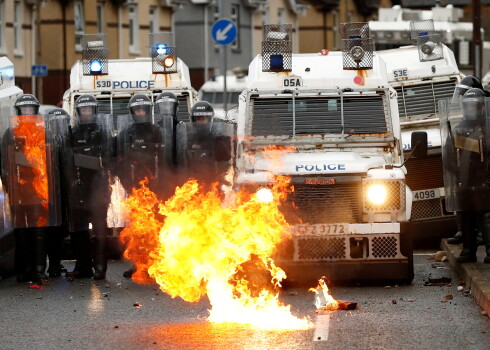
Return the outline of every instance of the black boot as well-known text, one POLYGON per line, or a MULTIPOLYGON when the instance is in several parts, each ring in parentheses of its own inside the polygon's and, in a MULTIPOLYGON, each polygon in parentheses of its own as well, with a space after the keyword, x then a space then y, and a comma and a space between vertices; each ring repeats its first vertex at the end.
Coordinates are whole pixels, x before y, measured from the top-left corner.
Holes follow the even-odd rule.
POLYGON ((32 267, 31 256, 30 251, 32 247, 25 228, 18 228, 14 230, 15 246, 15 263, 16 278, 17 282, 25 282, 33 279, 34 275, 32 267))
POLYGON ((105 228, 100 225, 95 224, 93 229, 94 257, 94 280, 102 280, 106 278, 107 265, 106 242, 107 238, 105 228))
POLYGON ((34 251, 35 273, 35 281, 41 283, 49 279, 45 273, 46 269, 47 249, 46 233, 45 228, 39 227, 28 229, 33 231, 31 233, 34 237, 34 251))
POLYGON ((490 263, 490 212, 486 212, 483 216, 483 221, 481 229, 482 233, 483 239, 485 246, 486 255, 483 262, 486 263, 490 263))
POLYGON ((447 239, 448 244, 458 245, 462 243, 462 233, 463 232, 459 231, 452 237, 447 239))
POLYGON ((462 211, 464 212, 459 212, 461 216, 461 227, 463 244, 463 248, 459 257, 455 260, 459 263, 476 262, 477 258, 476 256, 477 246, 477 241, 476 243, 477 236, 478 216, 476 212, 472 211, 462 211))
POLYGON ((62 268, 61 261, 63 249, 63 233, 61 227, 52 227, 48 233, 48 243, 47 252, 49 260, 49 266, 48 271, 49 277, 60 277, 62 272, 62 268))
POLYGON ((90 278, 93 276, 92 265, 92 260, 90 254, 90 236, 89 231, 83 231, 72 232, 70 235, 72 250, 74 251, 76 262, 73 272, 68 272, 64 275, 69 279, 82 278, 90 278))

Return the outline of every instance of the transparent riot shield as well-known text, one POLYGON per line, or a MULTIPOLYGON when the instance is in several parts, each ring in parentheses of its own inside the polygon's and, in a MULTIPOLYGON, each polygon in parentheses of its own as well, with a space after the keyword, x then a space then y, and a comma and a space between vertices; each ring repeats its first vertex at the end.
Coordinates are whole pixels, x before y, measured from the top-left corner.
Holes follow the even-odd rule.
POLYGON ((112 135, 112 115, 101 114, 86 123, 77 122, 70 130, 70 136, 62 153, 64 189, 68 227, 70 232, 88 230, 95 220, 105 221, 110 198, 110 189, 109 182, 114 166, 113 161, 114 151, 112 135))
POLYGON ((162 125, 151 123, 135 123, 131 117, 128 115, 123 117, 119 116, 117 139, 117 163, 116 172, 124 187, 127 192, 131 192, 131 187, 137 187, 140 181, 146 178, 151 182, 160 178, 163 172, 171 163, 171 158, 172 124, 168 125, 169 130, 163 130, 162 125))
POLYGON ((190 177, 199 178, 209 181, 222 181, 223 177, 230 165, 233 157, 234 125, 223 121, 214 121, 211 128, 204 128, 198 123, 189 122, 185 123, 179 123, 177 127, 177 163, 180 168, 187 169, 190 177))
POLYGON ((14 228, 58 226, 61 222, 60 180, 59 163, 59 152, 62 146, 60 137, 66 136, 67 123, 58 123, 52 122, 49 115, 28 115, 24 116, 11 116, 7 123, 2 124, 6 128, 3 133, 3 163, 2 170, 14 228))
POLYGON ((446 99, 439 102, 439 108, 441 128, 442 151, 444 171, 445 197, 446 206, 449 211, 490 210, 490 190, 488 180, 489 168, 490 132, 489 113, 489 100, 482 98, 469 101, 462 98, 446 99))

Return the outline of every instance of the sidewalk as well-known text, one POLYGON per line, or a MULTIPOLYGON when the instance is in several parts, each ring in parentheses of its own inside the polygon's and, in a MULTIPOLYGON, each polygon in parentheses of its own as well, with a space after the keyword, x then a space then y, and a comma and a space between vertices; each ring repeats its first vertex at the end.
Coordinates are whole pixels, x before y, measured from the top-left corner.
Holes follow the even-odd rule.
POLYGON ((485 252, 485 248, 483 245, 479 246, 477 253, 478 259, 476 263, 467 263, 461 264, 456 262, 456 259, 459 255, 463 245, 454 245, 448 244, 446 239, 442 239, 441 246, 442 250, 446 251, 448 260, 451 266, 466 284, 466 288, 470 288, 473 296, 482 309, 487 312, 487 313, 490 318, 490 264, 484 264, 483 260, 486 255, 485 252))

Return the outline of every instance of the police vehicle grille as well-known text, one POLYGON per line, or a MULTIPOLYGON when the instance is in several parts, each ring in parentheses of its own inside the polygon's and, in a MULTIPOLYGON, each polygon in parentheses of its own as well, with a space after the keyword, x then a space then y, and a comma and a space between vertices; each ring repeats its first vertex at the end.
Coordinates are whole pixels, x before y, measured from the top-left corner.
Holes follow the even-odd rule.
POLYGON ((339 134, 343 133, 348 134, 387 133, 387 122, 385 118, 385 107, 382 95, 369 96, 344 96, 342 101, 340 97, 323 97, 295 98, 295 117, 293 121, 293 103, 292 98, 258 98, 253 100, 253 117, 250 133, 255 136, 277 136, 339 134), (342 110, 344 123, 342 126, 342 110))
POLYGON ((372 246, 371 249, 371 253, 374 258, 395 258, 399 250, 398 245, 398 240, 395 236, 391 236, 387 235, 387 236, 378 237, 374 237, 371 242, 372 246))
POLYGON ((442 217, 445 216, 442 207, 441 198, 437 198, 435 199, 416 201, 412 203, 411 221, 442 217))
POLYGON ((408 121, 410 117, 419 117, 424 116, 428 117, 432 116, 435 117, 435 113, 437 113, 437 101, 445 98, 452 97, 456 83, 456 79, 452 79, 448 81, 434 83, 429 81, 419 85, 414 85, 397 87, 396 90, 398 94, 398 104, 401 121, 408 121))
POLYGON ((130 97, 120 97, 112 99, 112 111, 111 106, 110 99, 106 98, 98 99, 99 105, 98 107, 99 113, 106 114, 112 114, 113 118, 114 127, 117 128, 117 121, 119 115, 128 115, 129 113, 128 105, 130 97))
POLYGON ((297 223, 299 222, 311 224, 326 223, 355 223, 361 221, 361 210, 359 201, 360 185, 358 182, 353 184, 317 185, 294 184, 294 191, 288 195, 288 202, 292 202, 292 207, 283 206, 283 211, 289 223, 297 223))
POLYGON ((432 155, 425 158, 412 158, 408 160, 406 164, 407 172, 406 182, 410 189, 414 191, 418 190, 429 189, 444 187, 442 158, 440 154, 438 155, 432 155))
POLYGON ((393 211, 403 209, 405 206, 405 186, 403 181, 396 180, 394 181, 388 181, 384 180, 382 181, 366 181, 364 188, 364 209, 368 211, 393 211), (367 200, 367 189, 370 184, 376 184, 378 183, 384 185, 387 189, 387 200, 383 203, 379 205, 376 205, 367 200))
POLYGON ((307 238, 302 238, 298 239, 298 260, 337 260, 346 258, 346 242, 344 237, 326 237, 314 238, 311 237, 307 238))

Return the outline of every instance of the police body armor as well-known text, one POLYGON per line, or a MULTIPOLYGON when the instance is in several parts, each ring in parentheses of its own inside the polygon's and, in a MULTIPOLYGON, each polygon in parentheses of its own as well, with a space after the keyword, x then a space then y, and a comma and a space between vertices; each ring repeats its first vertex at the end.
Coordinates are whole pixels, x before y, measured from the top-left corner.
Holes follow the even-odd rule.
POLYGON ((230 166, 230 162, 232 158, 232 143, 234 131, 233 124, 221 121, 215 121, 210 129, 203 129, 199 123, 195 122, 179 123, 177 127, 177 164, 189 172, 188 176, 209 181, 220 181, 226 173, 230 166))
POLYGON ((89 230, 89 224, 95 220, 105 220, 110 199, 109 179, 112 169, 112 116, 101 114, 96 117, 92 123, 75 125, 71 130, 68 143, 63 154, 65 189, 67 197, 67 213, 68 227, 70 232, 89 230))
POLYGON ((59 151, 63 147, 62 142, 67 133, 68 123, 53 120, 52 115, 25 115, 10 117, 7 123, 3 123, 4 130, 2 144, 2 175, 5 182, 6 192, 9 198, 10 212, 13 222, 14 228, 22 228, 56 226, 61 224, 60 176, 59 169, 59 151))
MULTIPOLYGON (((171 146, 171 134, 167 135, 160 125, 149 122, 145 123, 133 123, 131 116, 123 116, 118 122, 118 130, 117 145, 118 149, 117 164, 117 174, 127 192, 131 192, 131 187, 139 187, 139 182, 147 178, 151 184, 153 180, 158 181, 162 176, 162 172, 169 166, 171 157, 171 151, 168 142, 171 146)), ((171 123, 168 127, 170 134, 172 129, 171 123)))
POLYGON ((470 122, 464 114, 462 97, 452 101, 448 100, 441 101, 439 105, 441 126, 442 148, 444 171, 445 197, 446 204, 448 211, 475 211, 490 210, 489 162, 490 139, 488 114, 489 100, 484 101, 486 108, 481 107, 479 116, 470 122))

